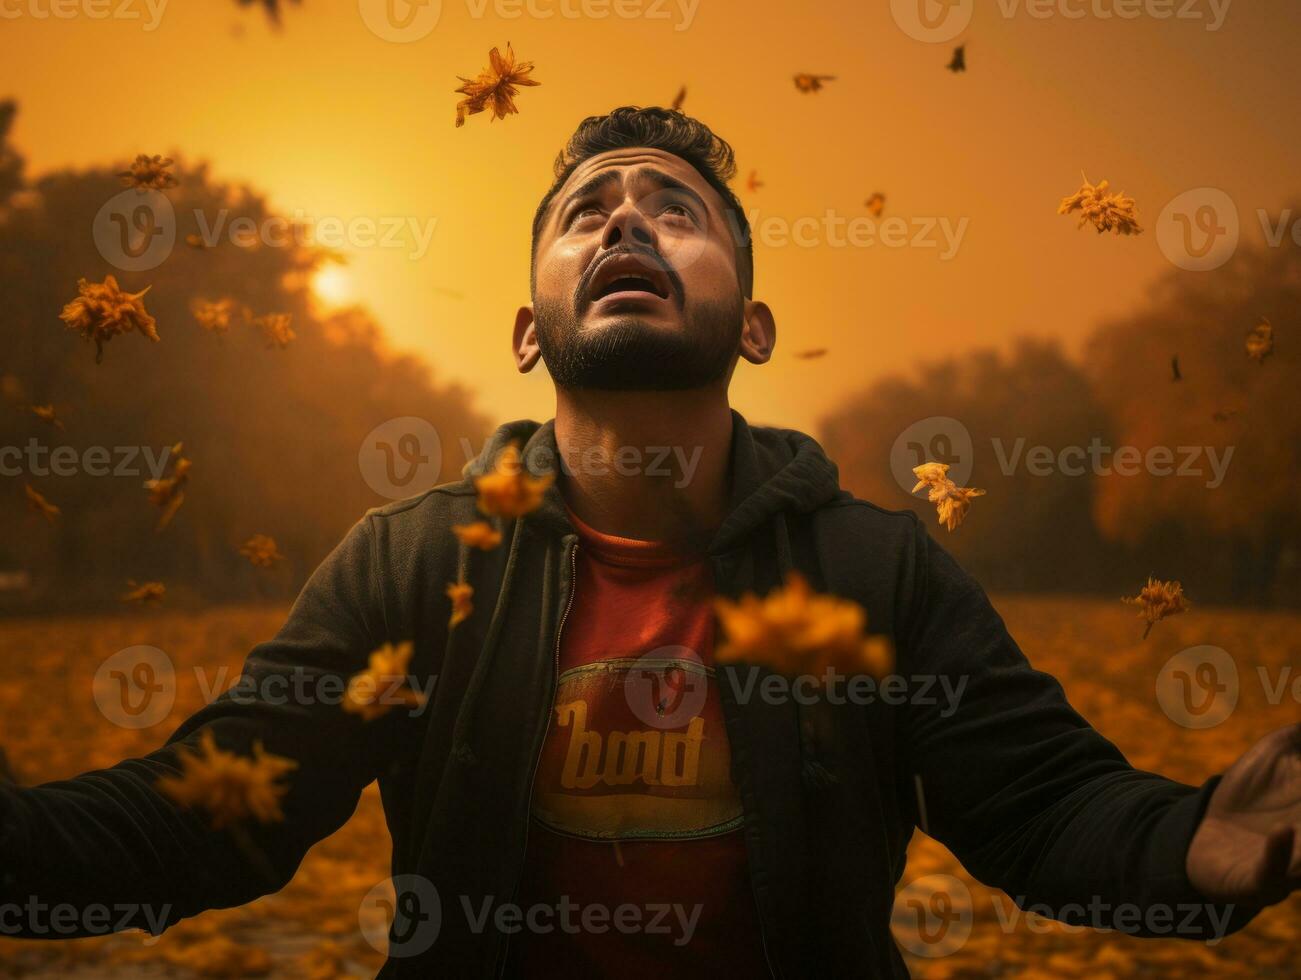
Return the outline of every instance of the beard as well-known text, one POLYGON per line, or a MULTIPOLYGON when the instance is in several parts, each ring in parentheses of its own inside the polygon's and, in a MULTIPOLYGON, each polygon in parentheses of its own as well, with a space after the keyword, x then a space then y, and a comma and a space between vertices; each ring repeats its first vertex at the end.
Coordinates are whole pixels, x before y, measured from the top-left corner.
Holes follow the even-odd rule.
POLYGON ((714 301, 684 307, 684 325, 679 331, 653 325, 632 314, 615 319, 597 331, 585 331, 573 307, 535 300, 534 312, 538 343, 545 363, 556 386, 571 389, 635 391, 670 391, 700 388, 722 381, 730 370, 739 347, 745 303, 738 291, 734 299, 714 301))

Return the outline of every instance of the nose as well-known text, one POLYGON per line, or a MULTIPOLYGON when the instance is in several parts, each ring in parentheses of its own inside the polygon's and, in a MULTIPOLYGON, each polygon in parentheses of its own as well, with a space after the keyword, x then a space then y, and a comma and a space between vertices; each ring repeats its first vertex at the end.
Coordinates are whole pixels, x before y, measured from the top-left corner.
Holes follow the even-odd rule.
POLYGON ((656 238, 653 227, 647 220, 639 208, 626 200, 611 213, 602 243, 604 249, 608 249, 622 243, 651 247, 656 248, 656 238))

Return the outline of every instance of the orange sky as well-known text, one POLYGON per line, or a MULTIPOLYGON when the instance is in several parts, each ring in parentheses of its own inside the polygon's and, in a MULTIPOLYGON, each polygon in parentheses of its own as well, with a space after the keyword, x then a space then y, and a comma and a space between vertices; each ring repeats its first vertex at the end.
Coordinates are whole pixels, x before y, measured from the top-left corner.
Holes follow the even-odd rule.
POLYGON ((1183 190, 1209 185, 1228 191, 1243 216, 1244 236, 1261 238, 1255 211, 1300 199, 1295 50, 1301 40, 1301 6, 1288 0, 1166 0, 1200 18, 1155 19, 1161 0, 1139 0, 1134 20, 1115 15, 1117 0, 1062 0, 1045 19, 1027 12, 1027 0, 983 0, 957 42, 930 44, 911 38, 898 26, 888 3, 777 4, 770 0, 444 0, 433 31, 417 41, 395 44, 374 34, 362 20, 379 0, 303 0, 277 35, 257 8, 238 8, 232 0, 170 0, 152 31, 145 0, 98 0, 109 8, 142 12, 142 19, 43 16, 53 0, 0 0, 0 91, 22 104, 14 136, 30 170, 122 162, 142 151, 211 159, 217 177, 249 181, 287 216, 409 218, 418 227, 434 226, 423 256, 409 231, 402 248, 351 248, 350 289, 381 320, 395 346, 423 354, 443 380, 461 380, 493 419, 550 416, 551 384, 542 372, 520 378, 508 360, 509 331, 517 304, 527 301, 529 223, 555 154, 579 118, 622 104, 666 104, 684 82, 686 107, 736 148, 742 178, 755 168, 765 186, 755 193, 740 191, 752 218, 766 223, 756 242, 756 295, 770 302, 778 321, 778 349, 770 365, 740 365, 733 388, 733 404, 754 421, 815 430, 818 417, 881 373, 907 368, 920 358, 998 343, 1018 334, 1056 335, 1073 347, 1100 318, 1132 308, 1153 276, 1170 268, 1150 230, 1163 206, 1183 190), (521 115, 490 123, 484 115, 453 128, 456 75, 477 73, 489 48, 510 40, 543 84, 520 95, 521 115), (945 222, 962 240, 949 260, 941 223, 927 236, 937 247, 864 247, 830 241, 825 220, 862 219, 864 200, 873 190, 888 194, 886 215, 927 223, 945 222), (1075 230, 1075 221, 1055 213, 1085 172, 1136 199, 1148 234, 1124 240, 1075 230), (796 71, 836 74, 822 92, 803 96, 791 84, 796 71), (966 42, 970 71, 958 76, 944 70, 954 43, 966 42), (804 218, 802 229, 819 243, 805 247, 776 237, 804 218), (790 353, 808 347, 829 347, 823 360, 794 360, 790 353))

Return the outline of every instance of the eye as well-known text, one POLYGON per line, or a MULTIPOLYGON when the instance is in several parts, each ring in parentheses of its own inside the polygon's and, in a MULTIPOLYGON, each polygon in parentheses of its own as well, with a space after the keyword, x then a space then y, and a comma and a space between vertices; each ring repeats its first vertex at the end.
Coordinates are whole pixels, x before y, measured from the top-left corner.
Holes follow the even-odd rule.
POLYGON ((572 226, 583 220, 601 216, 601 210, 593 205, 586 205, 575 209, 571 214, 569 220, 569 225, 572 226))
POLYGON ((693 215, 690 209, 685 205, 678 203, 671 203, 661 209, 661 214, 670 214, 692 220, 693 215))

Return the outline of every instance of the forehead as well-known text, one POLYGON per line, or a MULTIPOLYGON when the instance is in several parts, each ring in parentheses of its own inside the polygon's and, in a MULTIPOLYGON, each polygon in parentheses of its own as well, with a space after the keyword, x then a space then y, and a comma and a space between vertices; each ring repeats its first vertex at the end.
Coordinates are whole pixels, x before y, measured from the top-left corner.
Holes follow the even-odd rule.
POLYGON ((588 158, 578 165, 554 196, 548 223, 554 219, 557 208, 563 204, 575 190, 592 178, 608 171, 616 171, 622 178, 644 168, 655 169, 677 179, 697 192, 713 211, 721 213, 722 203, 718 194, 692 165, 680 157, 662 150, 646 147, 630 147, 606 151, 588 158))

